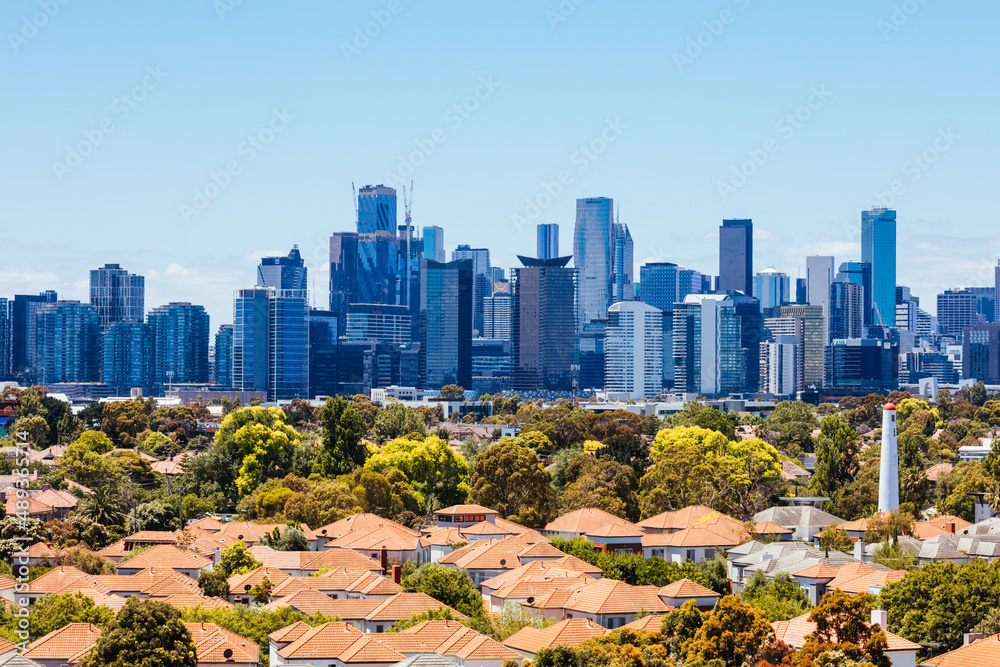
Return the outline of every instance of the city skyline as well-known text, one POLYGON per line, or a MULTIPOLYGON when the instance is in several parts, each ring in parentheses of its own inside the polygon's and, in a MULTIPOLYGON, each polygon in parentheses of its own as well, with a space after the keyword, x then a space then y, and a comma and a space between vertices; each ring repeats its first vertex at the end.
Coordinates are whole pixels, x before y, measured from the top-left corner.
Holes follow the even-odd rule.
MULTIPOLYGON (((443 227, 447 257, 460 244, 490 248, 494 265, 510 269, 535 247, 535 222, 559 223, 561 248, 570 248, 575 199, 602 196, 615 199, 637 245, 634 265, 654 258, 714 274, 714 231, 722 218, 748 217, 756 223, 754 271, 773 265, 793 277, 804 277, 806 255, 833 255, 838 261, 861 260, 859 212, 880 202, 899 211, 898 278, 934 312, 934 294, 959 285, 991 285, 996 258, 986 199, 998 136, 989 114, 997 93, 977 83, 996 55, 985 32, 998 8, 985 4, 954 10, 924 4, 897 27, 891 7, 852 3, 847 7, 766 7, 735 1, 716 8, 640 6, 641 16, 591 2, 565 17, 553 9, 518 3, 461 12, 406 4, 365 48, 344 49, 384 6, 268 8, 242 5, 220 15, 210 7, 64 10, 28 41, 13 43, 1 66, 11 82, 11 103, 3 113, 15 132, 1 173, 11 189, 0 210, 0 227, 10 258, 0 277, 7 294, 57 290, 61 298, 87 300, 86 271, 113 262, 147 278, 147 305, 184 301, 205 305, 215 325, 233 321, 230 296, 260 259, 299 244, 309 269, 312 304, 326 304, 326 248, 332 232, 355 230, 350 185, 415 183, 413 225, 443 227), (114 128, 68 172, 52 165, 68 163, 67 148, 94 136, 105 116, 114 128), (179 208, 212 183, 210 172, 229 184, 185 222, 179 208), (441 70, 434 83, 399 66, 412 53, 441 70), (546 185, 562 192, 520 229, 511 219, 529 214, 525 199, 545 204, 546 185), (458 28, 459 17, 504 28, 476 40, 458 28), (250 133, 273 139, 249 161, 239 148, 250 133), (609 50, 585 48, 604 29, 625 47, 609 50), (117 40, 114 54, 82 47, 113 32, 117 40), (952 41, 955 50, 931 54, 923 48, 929 39, 952 41), (435 149, 416 166, 404 167, 420 142, 435 149), (511 29, 521 35, 524 53, 512 53, 504 36, 511 29), (351 109, 332 103, 347 89, 357 90, 351 109), (594 75, 608 82, 606 96, 589 93, 594 75), (457 49, 467 56, 452 63, 438 56, 457 49), (238 161, 239 174, 219 176, 229 161, 238 161), (45 225, 56 232, 39 239, 28 232, 45 225), (590 141, 605 148, 598 154, 577 151, 590 141), (288 33, 303 46, 285 50, 288 33)), ((6 23, 12 35, 37 6, 16 1, 6 23)))

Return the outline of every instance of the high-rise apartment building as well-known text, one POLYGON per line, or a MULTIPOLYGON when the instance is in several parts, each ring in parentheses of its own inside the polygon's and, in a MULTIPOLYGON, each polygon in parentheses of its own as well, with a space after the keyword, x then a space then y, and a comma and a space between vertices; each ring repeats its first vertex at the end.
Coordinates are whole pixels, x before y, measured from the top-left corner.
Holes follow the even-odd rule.
POLYGON ((777 396, 794 396, 799 388, 797 384, 798 374, 798 357, 797 338, 793 335, 781 335, 776 337, 771 341, 760 342, 760 372, 761 382, 760 391, 777 396))
POLYGON ((788 318, 801 321, 801 325, 793 325, 793 330, 771 330, 772 335, 798 335, 799 371, 800 376, 799 389, 804 390, 811 386, 822 387, 825 377, 824 365, 826 341, 824 331, 824 319, 822 307, 809 305, 790 305, 781 307, 779 320, 784 321, 788 318))
POLYGON ((612 260, 613 266, 612 303, 634 300, 634 244, 628 228, 625 224, 615 223, 613 227, 613 239, 612 260))
POLYGON ((848 280, 839 277, 831 283, 828 307, 828 329, 829 333, 828 344, 837 339, 862 338, 864 330, 863 323, 863 286, 848 280))
POLYGON ((977 308, 977 296, 969 289, 951 289, 937 295, 937 317, 940 333, 960 338, 964 330, 976 325, 979 319, 977 308))
POLYGON ((762 311, 766 313, 776 308, 791 302, 790 280, 787 275, 772 267, 762 270, 753 277, 753 295, 759 300, 762 311))
POLYGON ((877 207, 867 211, 862 211, 862 261, 871 266, 872 284, 872 306, 876 312, 873 316, 873 325, 879 324, 879 314, 886 327, 892 326, 896 300, 896 210, 877 207))
POLYGON ((559 256, 559 228, 558 224, 552 223, 543 223, 537 225, 537 257, 540 259, 551 259, 559 256))
POLYGON ((257 286, 283 289, 304 290, 308 288, 306 281, 307 269, 296 244, 286 257, 263 257, 257 271, 257 286))
POLYGON ((758 298, 733 290, 726 295, 732 301, 740 326, 740 345, 742 354, 741 369, 743 374, 741 382, 742 391, 754 392, 758 391, 760 385, 759 368, 760 341, 764 340, 763 329, 763 318, 758 298))
POLYGON ((493 284, 489 250, 485 248, 472 248, 468 245, 459 245, 456 250, 452 252, 452 261, 467 260, 471 261, 473 273, 473 302, 472 325, 474 337, 483 337, 483 300, 492 294, 492 288, 493 284))
POLYGON ((402 345, 411 343, 411 317, 409 308, 405 306, 374 304, 351 304, 347 313, 346 340, 351 341, 373 341, 381 344, 402 345))
POLYGON ((207 383, 209 378, 208 346, 209 342, 209 316, 204 307, 185 302, 174 302, 151 310, 147 319, 153 334, 153 381, 160 384, 193 383, 207 383))
POLYGON ((511 292, 496 292, 491 296, 484 298, 483 315, 483 325, 482 338, 510 341, 512 336, 512 325, 513 317, 512 313, 513 299, 511 292))
POLYGON ((103 350, 102 381, 122 393, 136 387, 141 388, 149 387, 152 383, 153 337, 152 327, 142 322, 116 322, 111 324, 103 334, 103 350))
POLYGON ((105 330, 112 322, 127 321, 141 322, 145 319, 144 302, 144 276, 130 274, 118 264, 106 264, 104 267, 90 271, 90 304, 97 309, 101 330, 105 330))
POLYGON ((364 303, 397 304, 398 261, 397 230, 397 198, 396 189, 382 185, 366 185, 358 191, 358 259, 357 301, 364 303))
POLYGON ((862 328, 874 326, 872 303, 872 289, 871 266, 866 263, 858 261, 849 261, 841 263, 835 280, 848 281, 860 285, 862 289, 862 328))
MULTIPOLYGON (((685 271, 675 264, 668 262, 649 262, 640 266, 640 289, 639 300, 660 310, 663 321, 662 328, 663 335, 662 346, 663 351, 662 378, 663 388, 668 389, 674 387, 673 316, 674 304, 690 293, 690 280, 688 280, 688 291, 682 295, 680 288, 681 273, 685 271)), ((690 279, 691 275, 687 273, 687 278, 690 279)), ((700 289, 700 280, 697 285, 700 289)))
POLYGON ((856 394, 879 393, 883 394, 899 389, 898 370, 898 345, 888 340, 866 339, 842 339, 834 341, 829 350, 827 386, 837 389, 849 390, 856 394))
POLYGON ((57 302, 58 298, 55 291, 49 290, 36 295, 15 295, 13 301, 9 302, 10 348, 10 375, 28 382, 37 357, 36 314, 41 307, 57 302))
POLYGON ((232 387, 233 340, 233 324, 222 324, 215 335, 214 344, 215 356, 214 360, 215 368, 215 384, 227 388, 232 387))
POLYGON ((692 295, 686 296, 684 302, 675 305, 673 327, 675 370, 675 391, 715 396, 741 392, 745 373, 741 337, 740 322, 733 300, 724 295, 692 295))
POLYGON ((423 243, 416 235, 416 227, 412 225, 399 225, 397 236, 397 304, 407 308, 410 316, 411 327, 410 336, 410 341, 419 341, 420 301, 420 286, 421 264, 423 257, 423 243))
MULTIPOLYGON (((541 259, 517 256, 523 266, 512 269, 511 276, 513 291, 512 353, 514 361, 514 389, 525 391, 546 389, 553 390, 571 390, 573 386, 573 366, 577 363, 576 350, 576 329, 578 269, 566 267, 572 257, 541 259)), ((603 363, 597 373, 603 377, 603 363)))
POLYGON ((718 292, 724 293, 730 290, 736 290, 752 296, 753 258, 753 227, 751 219, 726 219, 719 229, 719 275, 718 292))
POLYGON ((469 260, 458 260, 446 263, 423 259, 421 270, 421 341, 419 361, 419 375, 424 388, 438 389, 449 384, 457 384, 466 388, 471 387, 473 285, 474 281, 473 262, 469 260))
POLYGON ((807 257, 807 298, 810 306, 821 306, 823 310, 824 326, 824 340, 829 340, 829 308, 830 286, 834 279, 834 257, 816 255, 807 257))
POLYGON ((987 384, 1000 384, 1000 323, 978 324, 964 330, 962 336, 961 370, 963 379, 972 379, 981 380, 987 384))
POLYGON ((358 232, 363 234, 383 231, 394 233, 397 225, 397 194, 394 188, 380 184, 375 186, 369 185, 362 186, 358 192, 358 232))
MULTIPOLYGON (((330 310, 342 315, 347 313, 348 304, 359 301, 357 294, 358 287, 359 253, 358 247, 359 235, 354 232, 339 232, 333 234, 330 239, 330 252, 329 256, 330 268, 330 310)), ((339 324, 341 328, 339 334, 343 334, 347 319, 342 319, 339 324)))
POLYGON ((652 398, 661 393, 662 387, 663 335, 661 310, 639 301, 626 301, 613 304, 608 310, 608 322, 605 340, 605 376, 604 387, 606 391, 624 395, 632 399, 652 398))
POLYGON ((9 303, 7 297, 0 297, 0 378, 5 379, 11 379, 11 327, 9 303))
POLYGON ((444 237, 444 229, 438 226, 426 226, 422 228, 423 236, 422 235, 423 257, 432 260, 443 263, 445 262, 444 237))
POLYGON ((96 307, 76 301, 60 301, 41 306, 35 314, 36 362, 32 373, 33 380, 42 384, 57 383, 96 382, 100 380, 101 361, 100 354, 100 321, 96 307))

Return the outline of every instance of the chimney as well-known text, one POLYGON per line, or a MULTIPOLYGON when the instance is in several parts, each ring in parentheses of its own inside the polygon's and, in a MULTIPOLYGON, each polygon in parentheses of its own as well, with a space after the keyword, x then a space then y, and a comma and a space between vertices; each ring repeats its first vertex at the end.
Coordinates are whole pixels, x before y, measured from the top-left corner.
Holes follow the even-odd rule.
POLYGON ((979 633, 964 633, 964 639, 963 646, 967 646, 972 643, 978 640, 983 639, 983 634, 979 633))
POLYGON ((773 558, 773 554, 765 553, 759 553, 758 556, 758 562, 762 563, 773 558))
POLYGON ((883 629, 883 631, 887 631, 887 611, 880 609, 873 609, 871 613, 871 626, 876 626, 877 625, 883 629))
POLYGON ((952 534, 956 533, 956 526, 955 522, 948 522, 944 524, 944 529, 948 532, 952 534))
POLYGON ((388 568, 388 563, 387 550, 385 546, 382 546, 380 554, 380 565, 384 573, 388 568))
POLYGON ((401 583, 401 567, 397 564, 392 565, 392 578, 393 582, 397 584, 397 585, 401 583))
POLYGON ((854 543, 854 559, 864 562, 864 544, 860 539, 854 543))
MULTIPOLYGON (((42 491, 46 491, 50 489, 50 485, 47 483, 43 483, 41 489, 42 487, 42 491)), ((950 531, 953 532, 954 532, 954 530, 950 531)))

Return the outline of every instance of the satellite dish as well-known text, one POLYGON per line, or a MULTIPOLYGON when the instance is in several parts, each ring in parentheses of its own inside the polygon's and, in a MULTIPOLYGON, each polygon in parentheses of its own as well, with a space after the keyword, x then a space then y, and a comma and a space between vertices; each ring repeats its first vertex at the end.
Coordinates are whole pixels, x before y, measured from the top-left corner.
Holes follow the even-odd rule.
POLYGON ((223 654, 224 658, 228 660, 232 658, 233 654, 233 653, 232 649, 226 649, 223 654))
POLYGON ((324 528, 321 532, 321 534, 325 535, 327 532, 326 528, 325 530, 324 528))
POLYGON ((528 597, 527 599, 527 603, 531 605, 534 601, 534 597, 528 597))
POLYGON ((245 535, 240 534, 239 536, 238 534, 238 539, 243 540, 244 536, 245 535))
POLYGON ((506 564, 506 560, 505 559, 501 559, 500 561, 500 565, 503 566, 507 565, 506 564))
POLYGON ((244 590, 248 592, 252 589, 251 585, 247 584, 244 586, 244 590))

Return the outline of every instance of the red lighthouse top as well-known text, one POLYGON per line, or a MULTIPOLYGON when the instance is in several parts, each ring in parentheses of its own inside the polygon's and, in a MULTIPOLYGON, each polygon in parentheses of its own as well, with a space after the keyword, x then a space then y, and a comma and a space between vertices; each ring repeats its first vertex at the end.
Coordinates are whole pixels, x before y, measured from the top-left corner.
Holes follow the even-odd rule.
POLYGON ((896 406, 891 402, 890 402, 885 405, 883 409, 886 411, 892 410, 894 411, 896 410, 896 406))

